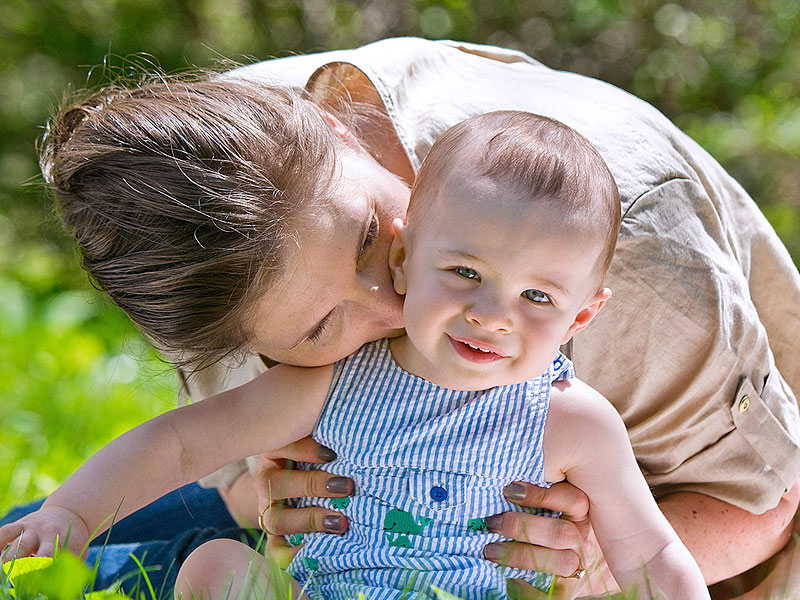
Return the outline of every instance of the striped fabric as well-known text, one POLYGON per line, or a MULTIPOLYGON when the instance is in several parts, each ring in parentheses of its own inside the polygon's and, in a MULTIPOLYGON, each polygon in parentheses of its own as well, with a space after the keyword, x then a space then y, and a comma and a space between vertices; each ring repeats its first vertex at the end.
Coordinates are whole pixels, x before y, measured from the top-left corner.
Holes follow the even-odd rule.
POLYGON ((387 339, 368 344, 336 365, 333 380, 314 438, 337 453, 338 459, 323 466, 329 472, 354 478, 357 493, 349 499, 301 499, 296 506, 323 505, 345 513, 350 521, 346 536, 310 534, 288 570, 303 585, 312 599, 334 600, 356 598, 363 593, 367 599, 435 598, 437 588, 468 600, 506 598, 505 580, 511 577, 524 579, 544 590, 550 586, 550 575, 498 566, 482 558, 482 549, 488 543, 505 539, 486 530, 482 518, 502 512, 524 510, 505 500, 500 490, 511 481, 522 480, 544 486, 542 440, 552 381, 574 377, 571 362, 560 354, 544 374, 524 383, 481 391, 456 391, 440 387, 405 371, 392 360, 387 339))

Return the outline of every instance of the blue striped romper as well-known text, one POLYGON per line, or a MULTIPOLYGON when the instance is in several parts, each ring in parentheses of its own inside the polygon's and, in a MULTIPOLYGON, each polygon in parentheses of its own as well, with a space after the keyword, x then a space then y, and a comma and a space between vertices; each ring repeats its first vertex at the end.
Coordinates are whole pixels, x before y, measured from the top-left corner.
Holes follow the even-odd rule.
POLYGON ((480 391, 455 391, 438 386, 403 370, 392 358, 387 339, 368 344, 336 364, 328 397, 312 437, 337 453, 337 460, 322 466, 327 471, 354 479, 356 495, 342 499, 301 499, 297 506, 323 505, 343 512, 350 520, 346 535, 309 534, 288 570, 312 599, 339 600, 358 598, 361 593, 367 599, 436 598, 436 587, 466 600, 506 599, 505 579, 519 577, 546 591, 552 579, 551 575, 499 566, 481 558, 485 544, 506 539, 485 529, 482 518, 503 512, 525 510, 505 500, 500 490, 510 482, 520 480, 545 486, 542 443, 552 381, 574 377, 571 361, 560 354, 544 374, 527 382, 480 391))

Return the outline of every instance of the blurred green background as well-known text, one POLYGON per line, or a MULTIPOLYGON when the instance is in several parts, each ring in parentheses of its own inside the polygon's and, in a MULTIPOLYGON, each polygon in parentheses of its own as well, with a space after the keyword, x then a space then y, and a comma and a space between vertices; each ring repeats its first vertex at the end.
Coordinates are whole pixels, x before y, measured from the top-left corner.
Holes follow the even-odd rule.
POLYGON ((615 84, 655 104, 720 160, 756 199, 789 248, 796 263, 800 260, 800 5, 796 0, 697 0, 675 4, 643 0, 450 0, 443 2, 420 0, 164 0, 4 0, 0 5, 0 366, 0 510, 48 492, 93 450, 131 426, 173 404, 175 380, 125 318, 89 286, 67 237, 61 232, 38 174, 35 143, 49 114, 69 88, 95 86, 140 64, 156 64, 168 72, 212 64, 220 57, 245 62, 293 53, 349 47, 389 36, 412 35, 495 44, 521 49, 552 67, 580 72, 615 84))

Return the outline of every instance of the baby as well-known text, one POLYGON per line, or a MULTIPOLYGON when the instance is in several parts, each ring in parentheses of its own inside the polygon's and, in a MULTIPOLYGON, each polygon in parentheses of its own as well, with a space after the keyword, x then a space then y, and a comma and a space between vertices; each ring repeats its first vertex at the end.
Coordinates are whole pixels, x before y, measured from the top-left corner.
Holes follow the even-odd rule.
POLYGON ((440 589, 465 599, 505 598, 507 578, 517 578, 546 590, 552 578, 542 573, 499 567, 481 556, 485 544, 503 539, 485 528, 484 517, 520 508, 504 499, 500 490, 513 481, 528 481, 544 486, 566 479, 589 496, 591 521, 610 569, 623 590, 636 589, 636 598, 700 599, 709 597, 699 569, 658 508, 638 468, 621 419, 607 400, 574 376, 571 363, 558 349, 592 321, 612 293, 602 284, 614 251, 620 217, 616 186, 602 158, 587 140, 560 122, 527 113, 504 111, 472 117, 447 131, 432 147, 415 182, 406 224, 397 219, 389 263, 396 291, 404 296, 405 336, 371 343, 334 365, 311 369, 279 365, 244 386, 157 417, 105 446, 49 497, 40 510, 0 530, 0 548, 10 543, 19 555, 50 553, 58 539, 76 553, 120 506, 120 518, 166 492, 240 458, 277 449, 310 433, 339 456, 324 469, 354 478, 357 494, 335 504, 350 520, 345 536, 310 534, 289 567, 291 582, 243 543, 218 539, 198 548, 181 567, 175 597, 274 597, 276 587, 292 585, 295 598, 302 592, 315 599, 434 597, 440 589))

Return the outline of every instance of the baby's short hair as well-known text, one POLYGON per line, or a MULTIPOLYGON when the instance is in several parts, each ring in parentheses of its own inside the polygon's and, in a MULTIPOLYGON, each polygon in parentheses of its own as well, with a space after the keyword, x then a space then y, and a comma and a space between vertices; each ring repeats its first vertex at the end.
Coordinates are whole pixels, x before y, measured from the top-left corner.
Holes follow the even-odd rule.
POLYGON ((585 231, 594 232, 603 237, 605 243, 598 261, 598 271, 602 280, 612 260, 620 225, 620 206, 617 186, 605 162, 597 150, 585 137, 566 125, 554 119, 522 111, 496 111, 471 117, 450 128, 434 143, 420 169, 413 186, 408 215, 410 222, 433 204, 442 185, 446 185, 456 168, 462 174, 466 172, 478 178, 484 177, 510 187, 524 199, 557 201, 564 210, 565 218, 585 231), (419 199, 424 192, 425 202, 419 199))

